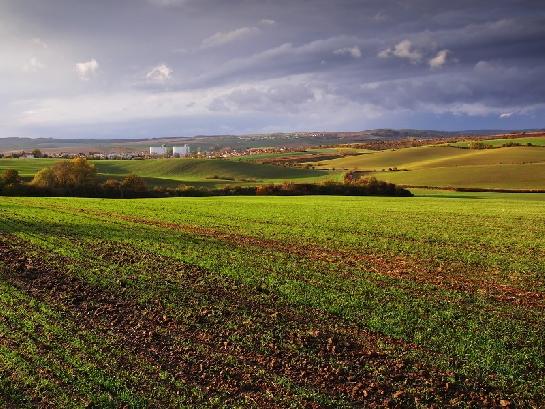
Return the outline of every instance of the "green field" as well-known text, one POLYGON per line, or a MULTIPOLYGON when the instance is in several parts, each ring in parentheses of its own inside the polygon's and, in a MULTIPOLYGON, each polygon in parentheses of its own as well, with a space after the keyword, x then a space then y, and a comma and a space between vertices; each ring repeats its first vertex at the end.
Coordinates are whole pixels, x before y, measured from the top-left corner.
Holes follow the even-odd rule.
POLYGON ((372 173, 379 179, 398 184, 411 186, 450 187, 480 188, 484 189, 539 190, 545 190, 545 163, 531 163, 526 164, 485 165, 477 166, 444 167, 409 171, 372 173))
POLYGON ((36 172, 45 167, 49 167, 59 160, 53 159, 6 159, 0 158, 0 173, 8 169, 14 169, 18 170, 19 174, 24 177, 29 178, 34 176, 36 172))
POLYGON ((473 151, 443 146, 426 146, 422 147, 406 148, 392 150, 377 151, 370 153, 329 160, 321 162, 317 164, 318 168, 334 169, 378 171, 392 167, 396 167, 400 169, 405 169, 422 167, 431 162, 447 158, 464 156, 469 154, 473 151))
MULTIPOLYGON (((328 178, 328 173, 323 171, 291 168, 218 159, 155 159, 151 160, 102 160, 92 161, 96 166, 99 175, 105 178, 120 178, 130 173, 134 173, 146 179, 150 186, 168 186, 175 187, 180 184, 199 184, 218 185, 234 183, 275 183, 287 180, 303 182, 310 182, 328 178)), ((55 163, 58 159, 0 159, 0 172, 6 169, 17 169, 23 177, 30 178, 39 170, 55 163)))
POLYGON ((442 145, 433 145, 389 150, 320 162, 317 167, 323 169, 368 171, 379 179, 409 186, 454 187, 499 189, 545 189, 545 149, 541 147, 507 147, 492 149, 463 149, 442 145), (391 169, 401 170, 391 173, 391 169))
POLYGON ((494 149, 484 149, 480 150, 462 149, 441 145, 428 146, 381 151, 372 153, 324 161, 318 166, 323 168, 352 169, 373 171, 379 171, 390 168, 406 169, 410 170, 417 169, 482 165, 517 164, 545 162, 545 149, 534 147, 509 147, 494 149))
POLYGON ((0 198, 0 407, 343 407, 360 406, 435 407, 545 406, 545 195, 424 192, 413 198, 341 197, 231 197, 123 200, 63 198, 0 198))

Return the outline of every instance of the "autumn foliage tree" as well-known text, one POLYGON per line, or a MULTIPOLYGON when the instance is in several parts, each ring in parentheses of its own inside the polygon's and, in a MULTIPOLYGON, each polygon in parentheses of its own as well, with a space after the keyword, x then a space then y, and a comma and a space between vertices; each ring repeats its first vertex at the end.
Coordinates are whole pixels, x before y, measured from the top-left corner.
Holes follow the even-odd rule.
POLYGON ((102 184, 102 188, 107 195, 112 196, 121 195, 122 193, 121 187, 121 183, 119 180, 115 179, 108 179, 102 184))
POLYGON ((39 158, 43 157, 43 155, 40 149, 35 149, 31 152, 32 154, 35 158, 39 158))
POLYGON ((146 192, 148 189, 144 180, 144 179, 134 174, 130 174, 125 177, 122 181, 120 185, 122 196, 137 196, 141 195, 146 192))
POLYGON ((5 170, 2 177, 2 181, 5 186, 12 185, 17 185, 21 184, 22 180, 17 170, 13 169, 8 169, 6 170, 5 170))
POLYGON ((97 173, 95 165, 89 162, 84 158, 79 157, 71 160, 59 162, 48 168, 44 168, 37 173, 31 183, 34 187, 50 189, 59 189, 73 191, 84 191, 96 187, 97 183, 97 173))

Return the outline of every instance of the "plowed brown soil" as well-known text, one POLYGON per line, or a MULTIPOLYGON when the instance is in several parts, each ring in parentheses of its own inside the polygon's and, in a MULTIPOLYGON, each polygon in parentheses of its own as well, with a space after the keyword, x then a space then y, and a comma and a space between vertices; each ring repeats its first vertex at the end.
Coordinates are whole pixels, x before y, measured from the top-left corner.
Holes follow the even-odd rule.
POLYGON ((217 279, 212 272, 117 244, 99 243, 94 251, 103 261, 132 263, 148 272, 163 277, 174 294, 182 294, 186 310, 167 308, 162 297, 142 303, 135 299, 136 291, 128 281, 120 281, 118 288, 93 285, 68 272, 67 266, 84 262, 42 252, 29 243, 12 236, 3 236, 0 240, 0 259, 4 262, 3 277, 32 296, 65 309, 70 318, 82 327, 115 335, 120 338, 129 353, 158 364, 174 376, 202 389, 205 394, 220 397, 225 404, 240 402, 261 407, 285 406, 288 401, 297 401, 293 388, 278 380, 286 377, 292 384, 316 391, 328 399, 310 398, 299 403, 311 407, 323 406, 336 400, 351 405, 371 407, 424 405, 429 406, 500 406, 500 399, 496 392, 471 380, 460 378, 454 383, 448 380, 453 376, 428 365, 412 361, 409 354, 416 346, 387 338, 361 329, 322 312, 309 309, 302 311, 284 303, 264 289, 249 288, 227 279, 217 279))

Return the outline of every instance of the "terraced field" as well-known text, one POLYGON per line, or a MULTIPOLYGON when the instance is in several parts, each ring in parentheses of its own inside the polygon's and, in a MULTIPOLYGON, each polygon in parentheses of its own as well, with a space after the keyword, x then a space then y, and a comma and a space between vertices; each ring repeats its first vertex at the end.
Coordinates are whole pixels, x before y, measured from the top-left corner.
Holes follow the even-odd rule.
MULTIPOLYGON (((216 159, 212 160, 198 159, 156 159, 139 161, 119 160, 104 160, 94 161, 99 175, 105 178, 111 177, 120 178, 128 174, 133 173, 145 178, 150 185, 168 186, 175 187, 181 183, 219 185, 233 183, 273 183, 288 180, 304 182, 309 182, 328 178, 328 172, 316 170, 300 169, 216 159)), ((45 167, 50 166, 58 160, 54 159, 0 159, 0 172, 6 169, 17 169, 23 177, 30 178, 39 170, 45 167)))
POLYGON ((544 195, 465 195, 456 198, 444 196, 406 198, 346 197, 235 197, 121 200, 60 198, 0 198, 0 406, 17 407, 221 407, 349 407, 353 406, 456 407, 544 406, 545 402, 545 230, 544 195))

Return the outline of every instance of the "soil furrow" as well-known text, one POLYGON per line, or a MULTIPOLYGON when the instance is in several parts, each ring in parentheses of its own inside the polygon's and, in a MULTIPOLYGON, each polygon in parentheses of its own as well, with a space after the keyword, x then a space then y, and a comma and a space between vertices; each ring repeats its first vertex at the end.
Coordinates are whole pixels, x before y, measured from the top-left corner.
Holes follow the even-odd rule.
POLYGON ((115 293, 93 286, 63 272, 60 267, 72 262, 59 257, 56 263, 50 263, 47 258, 30 255, 22 249, 31 246, 25 242, 10 244, 14 237, 10 237, 10 243, 5 240, 0 241, 0 253, 7 266, 10 280, 33 295, 61 305, 83 326, 113 333, 122 338, 131 352, 161 365, 176 376, 198 384, 207 394, 216 389, 229 396, 246 397, 247 401, 260 405, 275 405, 280 397, 291 399, 290 392, 274 383, 269 376, 257 375, 263 371, 287 377, 297 384, 312 386, 332 397, 345 397, 354 403, 376 406, 423 403, 434 404, 457 402, 482 406, 496 406, 499 401, 493 392, 466 379, 452 385, 448 380, 453 376, 422 365, 416 365, 405 359, 401 353, 416 347, 382 337, 339 322, 338 318, 308 311, 303 315, 281 303, 274 296, 252 291, 235 284, 229 285, 201 279, 210 273, 193 266, 178 264, 128 248, 111 247, 100 250, 105 260, 131 260, 135 263, 145 260, 160 274, 182 274, 184 281, 174 283, 186 289, 189 305, 200 305, 204 298, 208 307, 190 311, 190 315, 185 321, 175 317, 157 300, 147 307, 137 303, 122 291, 115 293), (268 344, 264 343, 262 334, 271 334, 268 344), (381 342, 390 344, 388 349, 377 347, 381 342), (246 322, 240 325, 240 314, 245 314, 246 322), (229 357, 235 357, 237 364, 229 364, 229 357))
MULTIPOLYGON (((545 293, 498 283, 498 272, 487 272, 488 279, 476 273, 474 277, 468 277, 468 268, 464 265, 461 273, 454 264, 436 266, 436 263, 413 259, 408 257, 388 257, 372 254, 359 254, 352 251, 333 250, 317 245, 301 245, 275 240, 224 232, 219 230, 198 226, 165 222, 107 212, 86 209, 81 212, 95 214, 102 217, 115 218, 132 223, 141 224, 189 233, 212 238, 240 246, 250 246, 283 252, 305 258, 333 263, 372 272, 392 278, 414 281, 418 283, 429 284, 446 289, 469 293, 478 293, 499 302, 526 307, 539 308, 545 307, 545 293)), ((354 277, 351 273, 345 272, 346 278, 354 277)))

